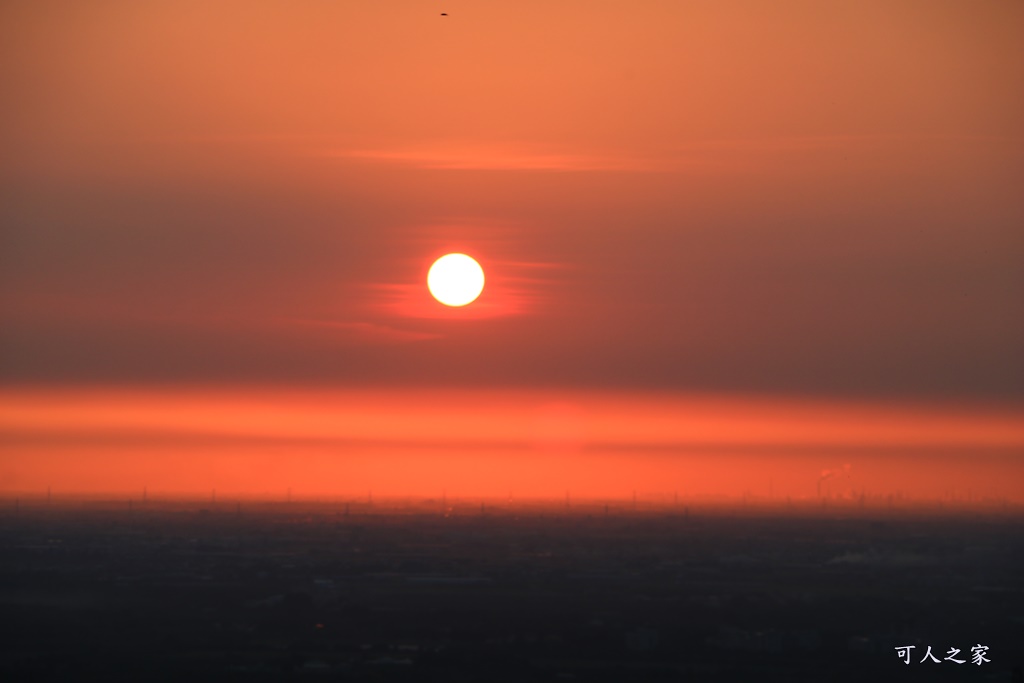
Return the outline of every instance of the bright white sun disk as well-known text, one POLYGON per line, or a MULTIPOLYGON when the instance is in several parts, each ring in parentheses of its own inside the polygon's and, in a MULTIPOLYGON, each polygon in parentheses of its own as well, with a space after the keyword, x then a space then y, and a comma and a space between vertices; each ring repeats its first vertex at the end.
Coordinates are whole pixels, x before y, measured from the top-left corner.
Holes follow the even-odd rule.
POLYGON ((428 273, 427 282, 430 293, 441 303, 453 307, 464 306, 477 299, 484 287, 484 273, 481 267, 473 258, 461 253, 452 253, 439 258, 431 267, 428 273))

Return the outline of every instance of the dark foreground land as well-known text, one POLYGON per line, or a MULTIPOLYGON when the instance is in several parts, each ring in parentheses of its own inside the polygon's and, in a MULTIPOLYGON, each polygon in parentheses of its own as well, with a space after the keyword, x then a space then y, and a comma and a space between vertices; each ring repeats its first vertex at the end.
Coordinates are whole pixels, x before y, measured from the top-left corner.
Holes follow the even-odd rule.
POLYGON ((1024 537, 1021 517, 1009 514, 851 513, 692 509, 655 512, 476 508, 445 516, 429 510, 357 509, 334 504, 149 504, 130 509, 99 505, 21 507, 0 517, 0 681, 156 680, 461 681, 1020 681, 1024 649, 1024 537), (897 657, 896 646, 914 645, 909 666, 897 657), (972 664, 972 648, 980 644, 989 663, 972 664), (929 645, 941 663, 922 662, 929 645), (965 664, 944 660, 955 647, 965 664))

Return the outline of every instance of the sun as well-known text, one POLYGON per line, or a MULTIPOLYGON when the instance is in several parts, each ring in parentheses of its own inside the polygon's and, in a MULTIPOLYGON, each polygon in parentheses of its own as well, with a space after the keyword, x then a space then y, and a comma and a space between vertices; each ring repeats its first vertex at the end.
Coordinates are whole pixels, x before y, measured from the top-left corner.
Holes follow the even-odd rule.
POLYGON ((469 256, 459 253, 452 253, 435 260, 428 273, 427 280, 428 289, 435 299, 445 305, 453 307, 465 306, 477 299, 484 287, 484 272, 478 262, 469 256))

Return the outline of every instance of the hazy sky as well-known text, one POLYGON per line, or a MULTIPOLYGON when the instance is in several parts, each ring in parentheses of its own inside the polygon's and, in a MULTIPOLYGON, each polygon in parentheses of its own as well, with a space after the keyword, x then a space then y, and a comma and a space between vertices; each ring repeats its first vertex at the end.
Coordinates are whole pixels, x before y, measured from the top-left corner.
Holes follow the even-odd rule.
POLYGON ((667 2, 346 2, 5 2, 0 10, 0 379, 17 384, 221 383, 594 388, 1020 400, 1024 383, 1024 6, 1019 1, 667 2), (445 309, 428 297, 424 279, 431 260, 451 250, 475 255, 488 275, 481 300, 465 309, 445 309))

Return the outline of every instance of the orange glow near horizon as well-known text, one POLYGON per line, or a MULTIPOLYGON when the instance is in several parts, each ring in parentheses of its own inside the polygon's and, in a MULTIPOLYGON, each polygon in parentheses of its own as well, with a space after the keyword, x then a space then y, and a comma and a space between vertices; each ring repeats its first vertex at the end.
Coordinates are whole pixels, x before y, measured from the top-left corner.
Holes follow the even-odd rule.
POLYGON ((303 496, 360 494, 432 496, 437 495, 547 497, 625 497, 635 490, 646 496, 737 496, 812 498, 821 493, 834 497, 905 495, 921 499, 994 498, 1022 500, 1018 484, 1024 476, 1024 419, 1020 410, 926 405, 782 400, 748 397, 525 391, 336 391, 84 390, 46 391, 36 389, 0 393, 0 433, 3 437, 0 491, 7 494, 53 487, 66 493, 140 492, 184 494, 218 489, 223 495, 274 496, 287 488, 303 496))

